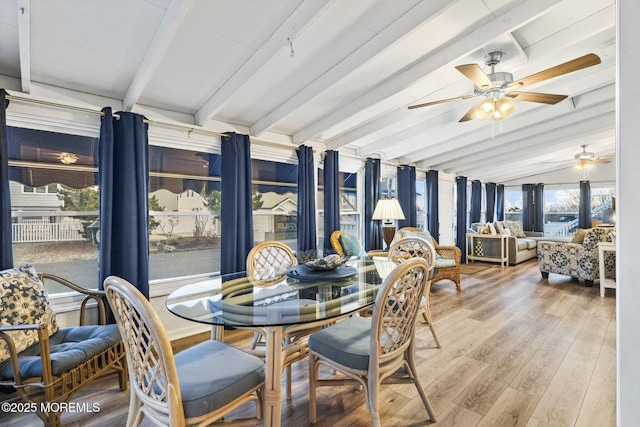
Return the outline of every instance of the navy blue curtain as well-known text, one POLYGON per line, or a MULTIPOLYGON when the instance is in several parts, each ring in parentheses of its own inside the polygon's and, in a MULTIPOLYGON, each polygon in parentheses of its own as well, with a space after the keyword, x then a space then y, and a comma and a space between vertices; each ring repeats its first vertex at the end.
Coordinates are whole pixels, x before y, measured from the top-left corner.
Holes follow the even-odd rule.
POLYGON ((540 232, 544 232, 544 184, 540 183, 534 187, 534 202, 535 206, 534 213, 534 231, 540 232))
POLYGON ((8 148, 8 143, 6 121, 6 108, 8 104, 6 97, 6 91, 0 88, 0 246, 0 270, 4 270, 13 267, 12 232, 11 205, 9 181, 8 148))
POLYGON ((496 221, 503 221, 504 219, 505 189, 503 184, 498 184, 496 190, 496 221))
POLYGON ((591 207, 591 198, 590 181, 580 181, 579 207, 578 211, 579 217, 579 228, 586 229, 591 228, 592 224, 591 207))
POLYGON ((328 249, 332 248, 330 237, 334 230, 340 230, 340 191, 339 168, 339 155, 338 151, 328 149, 325 153, 323 174, 324 182, 324 249, 328 249))
POLYGON ((467 219, 467 177, 459 176, 456 179, 456 198, 457 196, 456 205, 456 245, 461 251, 461 262, 466 262, 466 241, 467 219))
POLYGON ((99 283, 102 288, 105 277, 112 275, 119 276, 133 284, 148 298, 149 290, 148 184, 149 180, 148 155, 148 127, 141 115, 128 112, 118 112, 119 119, 113 117, 111 107, 106 107, 102 111, 99 146, 99 157, 98 162, 100 193, 99 283))
POLYGON ((383 248, 383 235, 380 222, 372 220, 373 213, 376 205, 380 197, 380 187, 381 167, 379 159, 367 158, 365 164, 365 216, 364 220, 365 226, 364 244, 365 250, 371 250, 383 248))
POLYGON ((486 222, 494 222, 494 216, 496 197, 496 184, 489 182, 485 184, 486 196, 486 222))
POLYGON ((471 184, 471 195, 470 218, 470 223, 476 223, 481 221, 482 185, 480 181, 474 180, 471 184))
POLYGON ((430 170, 426 172, 426 193, 427 215, 427 228, 433 238, 437 241, 439 241, 439 197, 438 191, 439 185, 438 174, 438 170, 430 170))
POLYGON ((297 247, 298 251, 316 250, 316 244, 316 220, 315 197, 315 171, 313 157, 313 148, 301 144, 296 151, 298 159, 298 192, 297 215, 297 247))
POLYGON ((397 228, 408 227, 417 227, 416 196, 416 171, 414 166, 402 165, 397 168, 397 198, 405 216, 405 220, 398 220, 397 228))
POLYGON ((523 184, 522 186, 523 206, 522 219, 523 231, 533 231, 535 227, 535 213, 534 196, 535 184, 523 184))
POLYGON ((250 143, 250 136, 227 131, 227 137, 221 137, 221 223, 222 227, 221 236, 221 274, 235 273, 246 270, 246 258, 253 245, 253 234, 252 185, 250 143))

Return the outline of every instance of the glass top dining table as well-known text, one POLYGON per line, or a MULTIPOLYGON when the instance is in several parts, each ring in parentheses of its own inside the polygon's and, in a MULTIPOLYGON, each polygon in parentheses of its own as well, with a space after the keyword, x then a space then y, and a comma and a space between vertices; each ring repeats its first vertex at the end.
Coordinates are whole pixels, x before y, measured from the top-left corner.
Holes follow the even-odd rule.
POLYGON ((167 296, 166 306, 170 312, 185 319, 214 326, 212 336, 219 339, 223 325, 257 330, 265 334, 266 352, 266 376, 263 397, 263 422, 265 426, 280 426, 282 393, 281 378, 283 369, 289 355, 296 351, 304 352, 296 342, 283 342, 284 336, 326 324, 373 306, 378 291, 386 275, 396 266, 385 258, 371 258, 365 257, 352 260, 332 271, 312 271, 302 265, 291 267, 276 280, 267 283, 254 280, 245 272, 225 275, 183 286, 167 296))

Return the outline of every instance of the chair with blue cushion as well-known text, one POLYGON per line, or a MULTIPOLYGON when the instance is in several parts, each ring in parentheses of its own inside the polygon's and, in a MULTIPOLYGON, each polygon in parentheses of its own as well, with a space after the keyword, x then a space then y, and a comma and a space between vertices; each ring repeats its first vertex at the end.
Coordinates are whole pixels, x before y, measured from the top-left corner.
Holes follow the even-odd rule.
POLYGON ((432 242, 436 250, 438 256, 435 267, 437 270, 437 275, 433 279, 432 284, 442 280, 452 280, 456 285, 457 292, 461 290, 461 278, 460 274, 461 256, 461 250, 456 246, 449 246, 439 245, 437 241, 432 237, 429 231, 414 227, 403 227, 396 232, 396 240, 406 237, 420 237, 428 241, 432 242))
POLYGON ((221 418, 231 411, 248 402, 256 401, 256 418, 260 420, 262 415, 260 395, 265 379, 264 363, 258 358, 219 341, 209 340, 198 344, 174 355, 164 327, 148 300, 132 285, 120 277, 110 276, 104 282, 106 294, 125 344, 131 391, 127 426, 139 426, 145 416, 157 425, 180 426, 193 424, 207 425, 221 418))
MULTIPOLYGON (((432 272, 436 262, 437 255, 433 244, 422 238, 418 237, 406 237, 394 242, 389 250, 388 259, 395 263, 399 264, 411 258, 418 257, 426 259, 431 267, 430 273, 430 277, 437 273, 432 272)), ((438 338, 432 318, 430 307, 430 297, 431 279, 427 285, 426 290, 421 303, 423 307, 422 314, 425 321, 430 328, 437 348, 442 348, 438 338)))
POLYGON ((60 426, 61 411, 77 391, 91 381, 107 374, 118 373, 119 385, 122 392, 127 389, 125 349, 116 325, 106 325, 105 307, 102 298, 105 292, 86 289, 58 276, 45 273, 37 274, 31 264, 0 271, 0 386, 14 388, 19 397, 33 407, 45 426, 60 426), (83 295, 84 299, 81 305, 79 325, 59 329, 55 314, 50 306, 45 288, 45 281, 53 281, 83 295), (95 303, 98 324, 85 324, 87 306, 89 302, 95 303))
POLYGON ((377 294, 372 316, 369 318, 354 316, 337 323, 311 335, 309 339, 309 379, 310 383, 309 418, 311 423, 316 423, 316 388, 323 386, 361 385, 365 391, 366 405, 372 417, 372 425, 376 427, 381 425, 379 410, 380 386, 382 382, 399 383, 414 383, 432 423, 436 421, 435 415, 418 377, 414 358, 415 348, 415 326, 422 298, 429 280, 429 263, 423 258, 412 258, 402 263, 386 277, 377 294), (319 370, 321 366, 328 367, 332 372, 337 371, 343 375, 319 378, 319 370))

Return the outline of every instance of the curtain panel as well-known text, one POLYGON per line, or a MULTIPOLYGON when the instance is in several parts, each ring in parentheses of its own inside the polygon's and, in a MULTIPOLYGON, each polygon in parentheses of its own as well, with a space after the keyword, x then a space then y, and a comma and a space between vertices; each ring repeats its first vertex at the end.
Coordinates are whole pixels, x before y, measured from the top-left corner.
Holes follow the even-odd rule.
POLYGON ((296 151, 298 159, 298 188, 297 219, 297 247, 298 251, 315 250, 317 245, 316 236, 316 220, 315 197, 315 171, 313 157, 313 148, 301 144, 296 151))
POLYGON ((433 238, 439 241, 439 202, 438 198, 439 196, 438 189, 439 185, 438 170, 430 170, 426 172, 426 193, 427 215, 427 228, 433 238))
POLYGON ((333 231, 340 229, 340 192, 339 169, 339 155, 338 151, 332 150, 325 151, 323 175, 324 181, 323 202, 324 200, 324 241, 323 248, 328 250, 332 248, 330 238, 333 231))
POLYGON ((540 183, 535 186, 534 191, 535 210, 534 211, 534 231, 540 232, 544 232, 544 184, 540 183))
POLYGON ((469 223, 476 223, 481 221, 482 195, 482 183, 478 180, 474 180, 471 184, 471 197, 470 216, 469 223))
POLYGON ((246 258, 253 245, 252 177, 251 172, 251 149, 249 136, 232 132, 227 132, 227 137, 221 137, 221 155, 222 159, 221 172, 221 222, 222 226, 221 237, 221 274, 235 273, 246 270, 246 258))
POLYGON ((456 245, 461 251, 461 261, 462 263, 466 262, 466 241, 467 219, 467 177, 459 176, 456 179, 456 195, 457 193, 456 202, 456 245))
POLYGON ((106 106, 102 111, 99 146, 100 222, 99 263, 99 283, 101 288, 106 277, 113 275, 121 277, 133 284, 149 299, 148 184, 149 180, 148 157, 148 126, 144 121, 144 116, 128 112, 117 112, 118 120, 113 116, 111 108, 106 106))
POLYGON ((522 216, 523 230, 528 231, 544 231, 544 184, 522 184, 523 204, 523 214, 522 216))
POLYGON ((496 184, 489 182, 485 184, 486 198, 486 210, 485 208, 486 216, 486 222, 494 222, 494 217, 496 197, 496 184))
POLYGON ((6 120, 6 112, 9 102, 6 98, 6 91, 0 88, 0 246, 0 270, 4 270, 13 267, 12 225, 11 210, 11 204, 9 178, 8 149, 8 142, 6 120))
POLYGON ((417 227, 416 196, 416 170, 414 166, 402 165, 397 168, 397 198, 405 216, 405 220, 398 220, 397 228, 408 227, 417 227))
POLYGON ((534 223, 535 213, 534 194, 535 184, 522 184, 523 207, 522 216, 522 223, 524 231, 534 231, 535 225, 534 223))
POLYGON ((381 166, 379 159, 367 158, 365 162, 365 214, 364 223, 365 227, 364 246, 366 250, 371 250, 383 248, 383 236, 380 222, 372 220, 373 213, 376 205, 380 197, 380 188, 381 166))
POLYGON ((591 210, 591 196, 590 181, 586 180, 587 181, 580 181, 579 206, 578 212, 579 216, 579 228, 586 229, 591 228, 592 221, 591 210))
POLYGON ((503 184, 498 184, 496 190, 496 221, 504 221, 504 216, 505 196, 505 188, 503 184))

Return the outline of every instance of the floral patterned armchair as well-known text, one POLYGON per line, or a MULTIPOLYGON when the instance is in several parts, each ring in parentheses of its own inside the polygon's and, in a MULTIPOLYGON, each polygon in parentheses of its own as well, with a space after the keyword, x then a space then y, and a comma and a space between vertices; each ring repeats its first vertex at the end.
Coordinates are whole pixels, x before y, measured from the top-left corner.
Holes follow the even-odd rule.
MULTIPOLYGON (((610 233, 613 229, 596 227, 587 231, 582 243, 547 241, 540 240, 537 245, 539 266, 543 278, 548 278, 550 273, 565 275, 584 280, 586 286, 592 286, 595 279, 599 278, 599 270, 598 243, 611 241, 610 233)), ((605 270, 608 277, 615 277, 615 253, 607 252, 605 258, 605 270)))

